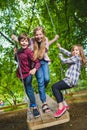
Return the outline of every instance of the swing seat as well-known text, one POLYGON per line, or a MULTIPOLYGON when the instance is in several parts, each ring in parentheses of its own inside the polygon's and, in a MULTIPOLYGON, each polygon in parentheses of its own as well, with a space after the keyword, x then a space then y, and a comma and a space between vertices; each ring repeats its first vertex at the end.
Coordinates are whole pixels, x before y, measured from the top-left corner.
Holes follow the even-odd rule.
MULTIPOLYGON (((53 130, 55 126, 61 124, 68 122, 69 122, 70 118, 69 113, 67 110, 61 117, 57 118, 56 119, 53 115, 57 109, 57 104, 52 98, 47 95, 46 94, 47 98, 47 102, 51 110, 50 112, 44 113, 43 114, 40 98, 39 100, 39 96, 37 93, 36 98, 36 99, 38 106, 38 108, 40 113, 40 117, 36 118, 35 119, 32 114, 32 119, 31 117, 30 119, 29 116, 31 116, 31 115, 27 115, 27 123, 29 130, 36 130, 45 128, 45 129, 49 127, 54 126, 53 128, 53 130)), ((31 111, 32 113, 32 110, 31 111)))

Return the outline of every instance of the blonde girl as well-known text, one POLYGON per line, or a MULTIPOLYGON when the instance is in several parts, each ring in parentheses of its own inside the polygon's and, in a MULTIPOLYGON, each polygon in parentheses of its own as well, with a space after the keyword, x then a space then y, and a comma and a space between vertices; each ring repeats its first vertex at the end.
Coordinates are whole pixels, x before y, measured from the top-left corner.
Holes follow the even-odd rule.
POLYGON ((60 60, 65 64, 68 64, 69 66, 69 67, 66 72, 65 77, 64 79, 58 82, 53 85, 52 86, 52 90, 54 95, 56 99, 58 104, 58 108, 56 112, 54 113, 54 117, 60 117, 68 108, 69 110, 69 106, 66 103, 63 97, 61 90, 69 89, 73 87, 77 84, 79 77, 81 69, 81 66, 86 64, 86 59, 84 54, 83 47, 80 45, 74 45, 71 50, 71 52, 68 51, 61 47, 59 43, 58 46, 58 47, 61 52, 70 57, 66 58, 60 53, 59 56, 60 60))
POLYGON ((49 44, 50 45, 55 42, 58 38, 60 36, 56 35, 54 39, 48 42, 48 40, 46 36, 45 35, 44 29, 43 28, 39 26, 40 27, 35 28, 34 31, 34 37, 30 39, 30 46, 29 46, 34 52, 34 60, 38 58, 40 62, 41 66, 40 67, 36 73, 37 83, 38 81, 38 87, 40 98, 42 102, 42 108, 43 112, 49 112, 50 110, 48 105, 46 101, 46 97, 45 88, 48 84, 50 79, 49 76, 49 68, 48 64, 50 61, 50 60, 47 54, 49 48, 49 44))

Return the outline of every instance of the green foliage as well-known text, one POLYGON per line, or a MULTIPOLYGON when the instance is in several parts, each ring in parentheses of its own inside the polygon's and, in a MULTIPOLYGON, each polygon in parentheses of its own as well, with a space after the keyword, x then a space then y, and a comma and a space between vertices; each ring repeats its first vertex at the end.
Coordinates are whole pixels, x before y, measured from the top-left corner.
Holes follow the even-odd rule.
POLYGON ((3 95, 0 95, 0 99, 6 100, 4 101, 7 102, 10 104, 16 104, 18 102, 23 100, 22 98, 24 95, 23 87, 21 83, 20 81, 19 83, 17 76, 16 78, 15 70, 16 72, 16 67, 14 63, 13 55, 12 50, 9 49, 9 52, 7 49, 4 55, 3 59, 1 59, 1 67, 0 65, 1 69, 0 78, 0 84, 1 82, 0 87, 0 93, 3 95), (20 96, 21 98, 21 100, 17 100, 19 99, 20 96))
MULTIPOLYGON (((59 34, 60 38, 57 42, 50 46, 49 51, 49 56, 51 60, 51 64, 49 65, 50 71, 50 82, 46 89, 47 93, 52 96, 51 87, 56 81, 58 81, 64 77, 67 66, 66 65, 62 65, 58 57, 58 50, 56 45, 58 41, 61 45, 61 46, 69 50, 70 50, 73 44, 79 43, 83 45, 84 49, 86 49, 87 40, 86 36, 87 32, 87 4, 87 0, 54 0, 56 1, 50 0, 39 0, 35 2, 34 4, 35 0, 1 0, 0 3, 0 28, 2 32, 6 34, 9 38, 11 37, 12 33, 16 34, 17 36, 21 33, 25 32, 29 34, 31 38, 33 35, 33 29, 37 26, 41 25, 45 29, 46 35, 50 41, 55 35, 56 34, 54 33, 59 34), (47 8, 48 5, 48 10, 47 8)), ((0 88, 0 100, 1 98, 4 100, 10 103, 10 104, 14 104, 18 102, 21 102, 25 92, 24 91, 23 85, 21 81, 16 77, 16 72, 17 64, 15 64, 13 51, 13 47, 14 46, 9 43, 0 35, 0 83, 1 81, 0 88), (7 46, 8 43, 10 47, 7 46)), ((86 69, 82 69, 81 74, 81 78, 79 84, 79 86, 84 86, 85 89, 86 88, 87 73, 86 69), (84 82, 82 82, 83 80, 84 78, 84 82)), ((38 92, 38 87, 37 82, 35 76, 33 79, 33 85, 36 92, 38 92)))

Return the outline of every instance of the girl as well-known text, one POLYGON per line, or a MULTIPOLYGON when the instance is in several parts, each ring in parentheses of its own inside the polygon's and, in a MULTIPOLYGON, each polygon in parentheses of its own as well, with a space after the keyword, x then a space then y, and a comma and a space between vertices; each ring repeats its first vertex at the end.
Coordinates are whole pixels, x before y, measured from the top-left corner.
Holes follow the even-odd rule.
POLYGON ((35 59, 34 61, 34 56, 32 51, 28 48, 29 44, 29 37, 25 34, 21 34, 18 38, 19 44, 21 48, 17 50, 14 50, 15 54, 15 58, 18 63, 17 74, 18 78, 20 78, 23 82, 25 89, 26 93, 30 100, 30 107, 33 107, 33 113, 34 117, 39 117, 40 115, 39 111, 38 111, 36 102, 34 94, 34 91, 32 87, 32 74, 33 76, 36 72, 36 70, 38 70, 40 66, 39 60, 35 59), (35 64, 34 68, 32 70, 31 67, 32 62, 36 63, 35 64))
POLYGON ((66 54, 66 55, 71 57, 67 58, 64 58, 62 54, 60 52, 59 57, 63 63, 68 64, 69 66, 68 70, 66 72, 65 78, 62 80, 56 83, 52 86, 52 90, 55 97, 57 101, 58 105, 58 109, 54 115, 54 117, 59 117, 68 109, 69 109, 68 105, 66 105, 66 101, 65 103, 63 96, 61 92, 61 90, 69 89, 75 86, 76 85, 79 78, 81 67, 81 65, 85 65, 86 61, 86 60, 83 50, 82 46, 78 45, 74 45, 71 50, 71 52, 69 52, 66 50, 62 48, 61 47, 59 43, 58 46, 58 47, 62 53, 66 54))
POLYGON ((38 82, 38 86, 40 98, 42 102, 42 108, 43 112, 49 112, 50 110, 47 103, 46 102, 46 97, 45 88, 48 84, 50 79, 49 76, 49 68, 48 64, 50 61, 50 60, 47 54, 49 48, 49 44, 50 45, 57 40, 59 36, 57 34, 54 39, 49 42, 48 41, 47 37, 45 37, 45 33, 43 28, 42 27, 38 27, 34 29, 34 38, 31 38, 30 41, 30 45, 29 47, 34 51, 34 55, 35 59, 38 58, 40 62, 41 66, 40 67, 36 73, 36 77, 38 82))

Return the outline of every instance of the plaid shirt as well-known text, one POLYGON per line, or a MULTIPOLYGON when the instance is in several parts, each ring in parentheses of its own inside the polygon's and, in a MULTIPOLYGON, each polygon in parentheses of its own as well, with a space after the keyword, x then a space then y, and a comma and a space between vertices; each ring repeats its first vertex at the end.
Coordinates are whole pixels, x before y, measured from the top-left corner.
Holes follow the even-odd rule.
POLYGON ((62 54, 60 52, 59 56, 62 62, 68 64, 69 66, 67 72, 66 70, 65 78, 63 79, 67 85, 69 85, 71 87, 77 84, 77 82, 79 78, 81 67, 81 61, 79 56, 73 56, 72 57, 71 52, 68 51, 63 48, 59 48, 61 52, 62 52, 68 56, 70 57, 68 58, 64 58, 62 54))
POLYGON ((30 74, 29 71, 30 73, 32 63, 34 63, 35 64, 34 69, 35 67, 37 71, 38 70, 40 66, 40 63, 38 59, 34 61, 33 60, 33 52, 28 48, 24 49, 19 49, 17 53, 17 55, 15 55, 15 60, 18 61, 17 75, 20 79, 23 79, 30 75, 30 74))

